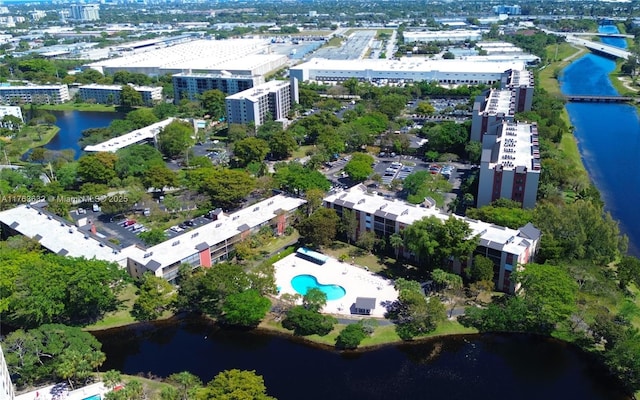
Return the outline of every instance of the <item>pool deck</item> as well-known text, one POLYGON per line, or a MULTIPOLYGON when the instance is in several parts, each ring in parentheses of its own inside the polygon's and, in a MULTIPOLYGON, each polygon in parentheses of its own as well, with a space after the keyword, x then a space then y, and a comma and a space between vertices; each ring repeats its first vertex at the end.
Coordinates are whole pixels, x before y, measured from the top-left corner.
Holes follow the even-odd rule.
POLYGON ((15 400, 53 400, 57 399, 62 400, 81 400, 96 395, 100 395, 102 399, 109 390, 105 387, 102 382, 98 382, 72 391, 64 390, 56 390, 56 388, 66 384, 56 385, 52 385, 29 392, 15 396, 15 400))
POLYGON ((322 266, 299 257, 294 253, 275 263, 276 284, 280 289, 280 294, 286 293, 297 294, 291 284, 291 280, 296 276, 306 274, 315 276, 319 284, 336 284, 342 286, 346 291, 346 295, 340 299, 328 301, 322 312, 330 314, 355 316, 360 314, 351 314, 357 297, 367 297, 376 299, 376 306, 371 312, 370 317, 383 318, 386 310, 382 303, 395 301, 398 297, 398 293, 395 289, 392 281, 358 267, 330 258, 322 266))

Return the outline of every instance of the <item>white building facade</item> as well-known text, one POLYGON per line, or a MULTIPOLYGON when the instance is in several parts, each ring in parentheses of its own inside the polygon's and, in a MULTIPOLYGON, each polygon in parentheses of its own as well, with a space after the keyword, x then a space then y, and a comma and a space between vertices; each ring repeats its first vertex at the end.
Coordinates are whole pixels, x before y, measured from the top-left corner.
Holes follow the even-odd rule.
MULTIPOLYGON (((121 99, 122 85, 108 85, 90 84, 79 87, 78 95, 84 102, 91 101, 100 104, 106 104, 121 105, 122 103, 121 99)), ((155 87, 137 86, 131 85, 132 88, 141 95, 144 106, 152 106, 162 100, 162 87, 155 87)))
MULTIPOLYGON (((511 275, 517 268, 533 261, 539 244, 540 231, 529 224, 517 230, 499 226, 480 221, 445 213, 435 208, 425 208, 398 200, 389 200, 376 194, 369 193, 364 185, 357 185, 345 191, 337 192, 324 198, 324 206, 335 210, 340 218, 345 210, 349 210, 355 213, 357 223, 356 236, 365 231, 374 232, 377 236, 386 238, 395 233, 400 233, 408 226, 426 217, 435 217, 443 221, 449 218, 459 218, 467 222, 472 231, 471 237, 479 236, 479 243, 473 254, 479 254, 489 258, 494 262, 494 280, 497 291, 514 292, 516 283, 511 280, 511 275)), ((462 274, 469 264, 462 265, 458 260, 452 260, 450 267, 452 271, 458 274, 462 274)), ((408 249, 400 248, 405 257, 412 258, 412 254, 408 249)), ((471 254, 468 261, 470 263, 472 258, 471 254)))
POLYGON ((0 400, 14 400, 14 388, 11 380, 6 361, 6 360, 2 349, 0 345, 0 400))
POLYGON ((269 119, 276 120, 281 120, 286 119, 294 101, 297 97, 297 84, 292 85, 290 81, 278 81, 274 80, 236 94, 226 97, 227 120, 229 123, 244 124, 253 123, 257 126, 259 126, 269 119))
POLYGON ((70 11, 70 15, 72 19, 79 21, 96 21, 100 19, 99 14, 99 4, 75 4, 71 6, 70 11))
POLYGON ((39 86, 36 85, 32 86, 0 86, 0 102, 4 104, 19 104, 23 103, 44 104, 57 104, 66 102, 70 100, 69 90, 67 85, 45 85, 39 86))
POLYGON ((363 59, 356 62, 349 60, 330 60, 317 58, 290 68, 290 77, 302 82, 309 81, 317 81, 330 83, 341 82, 353 78, 360 81, 386 83, 403 82, 433 81, 443 84, 467 84, 471 85, 484 84, 491 85, 500 82, 505 72, 511 70, 525 70, 525 63, 521 61, 493 61, 479 62, 463 60, 434 60, 422 58, 408 58, 398 60, 380 59, 363 59))

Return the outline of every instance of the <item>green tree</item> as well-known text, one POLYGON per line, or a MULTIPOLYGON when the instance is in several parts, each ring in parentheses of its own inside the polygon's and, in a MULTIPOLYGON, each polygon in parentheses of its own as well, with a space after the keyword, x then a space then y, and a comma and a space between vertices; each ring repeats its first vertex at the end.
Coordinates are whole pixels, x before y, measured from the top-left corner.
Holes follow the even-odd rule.
POLYGON ((130 108, 141 106, 143 105, 143 99, 141 94, 132 87, 128 85, 123 85, 120 95, 121 104, 123 107, 130 108))
POLYGON ((617 266, 617 274, 619 281, 619 285, 621 288, 625 288, 631 283, 635 283, 636 286, 640 287, 640 260, 635 257, 631 256, 623 256, 617 266))
POLYGON ((452 216, 443 222, 435 216, 431 216, 415 222, 403 231, 404 240, 409 250, 413 252, 421 261, 425 261, 427 266, 438 267, 444 262, 444 260, 450 257, 464 261, 476 247, 479 239, 477 236, 471 237, 471 229, 466 221, 452 216))
POLYGON ((114 370, 113 369, 107 371, 103 374, 102 379, 106 387, 112 389, 122 381, 122 377, 120 371, 114 370))
POLYGON ((238 167, 244 168, 245 167, 252 162, 257 162, 261 163, 265 158, 269 151, 269 146, 266 141, 255 137, 249 137, 244 139, 239 140, 234 143, 234 158, 238 167))
POLYGON ((299 232, 306 242, 311 244, 317 247, 327 245, 335 239, 337 232, 339 222, 339 218, 333 209, 325 208, 320 208, 314 212, 311 216, 302 219, 295 225, 299 232))
POLYGON ((341 217, 339 229, 341 232, 345 234, 348 243, 349 243, 356 238, 357 231, 359 222, 358 222, 355 211, 347 209, 343 209, 342 217, 341 217))
POLYGON ((26 331, 19 329, 7 335, 2 344, 8 368, 11 374, 17 378, 15 383, 19 385, 30 385, 40 381, 54 377, 70 380, 70 384, 84 381, 91 373, 92 368, 99 366, 104 360, 104 353, 100 352, 101 345, 94 336, 78 328, 57 324, 45 324, 35 329, 26 331))
POLYGON ((176 174, 164 164, 151 165, 143 174, 142 181, 147 190, 152 188, 163 192, 165 188, 170 188, 178 186, 178 180, 176 174))
POLYGON ((565 270, 559 267, 547 264, 527 264, 526 268, 516 273, 516 281, 522 284, 518 291, 531 313, 535 315, 540 325, 547 326, 551 329, 558 323, 565 320, 576 310, 577 284, 565 270))
POLYGON ((416 112, 417 114, 426 115, 431 115, 435 112, 435 108, 434 107, 430 102, 426 101, 423 101, 419 102, 416 108, 416 112))
POLYGON ((194 398, 195 393, 202 385, 202 381, 198 377, 191 373, 184 370, 183 372, 171 374, 167 379, 167 383, 171 384, 173 386, 178 389, 178 398, 182 400, 188 400, 194 398))
POLYGON ((367 250, 370 254, 378 243, 378 239, 376 235, 373 231, 364 231, 360 233, 360 234, 356 242, 356 245, 361 248, 367 250))
POLYGON ((400 94, 396 94, 392 93, 384 96, 379 97, 376 102, 377 110, 387 116, 391 120, 398 116, 405 107, 407 101, 407 97, 400 94))
POLYGON ((312 170, 305 167, 298 163, 293 162, 286 165, 277 167, 274 177, 280 188, 291 193, 300 194, 311 189, 319 189, 323 191, 328 191, 331 185, 325 176, 317 170, 312 170))
POLYGON ((203 92, 200 96, 200 100, 202 107, 205 111, 212 119, 216 121, 225 116, 226 114, 225 98, 226 96, 222 91, 215 89, 203 92))
POLYGON ((316 312, 320 312, 326 304, 327 300, 327 294, 319 289, 317 288, 309 288, 307 292, 303 297, 303 306, 308 310, 316 312))
POLYGON ((282 325, 285 329, 293 330, 295 335, 304 336, 315 334, 322 336, 327 335, 333 328, 333 326, 337 321, 334 317, 323 315, 313 310, 309 310, 302 306, 295 306, 286 313, 286 318, 283 320, 282 325))
POLYGON ((169 308, 175 297, 175 291, 173 286, 163 278, 154 275, 150 273, 145 273, 141 279, 141 284, 138 292, 138 296, 135 302, 131 313, 137 321, 142 321, 155 320, 161 316, 163 312, 169 308))
POLYGON ((266 394, 266 389, 263 378, 255 373, 255 371, 244 371, 234 369, 221 372, 198 393, 198 399, 233 400, 245 399, 258 400, 274 400, 276 399, 266 394))
POLYGON ((285 159, 291 156, 292 152, 298 148, 298 144, 291 132, 281 130, 274 133, 269 137, 268 143, 271 155, 274 159, 279 160, 285 159))
POLYGON ((350 177, 353 181, 360 182, 365 181, 373 172, 372 165, 374 161, 373 157, 367 154, 361 153, 354 153, 350 161, 345 165, 344 170, 350 177))
POLYGON ((117 158, 115 169, 121 179, 132 176, 138 177, 142 177, 151 166, 158 165, 165 165, 161 154, 154 146, 128 146, 122 149, 121 149, 116 152, 117 158))
POLYGON ((115 165, 117 158, 115 154, 107 152, 101 152, 83 156, 78 160, 78 167, 77 172, 79 177, 85 182, 108 184, 111 181, 116 177, 115 165))
POLYGON ((404 240, 400 234, 396 232, 394 232, 389 238, 389 245, 394 249, 395 253, 395 258, 397 259, 399 258, 399 254, 400 248, 404 247, 404 240))
POLYGON ((201 168, 187 172, 187 180, 190 187, 210 196, 212 203, 215 207, 220 207, 226 210, 232 209, 238 205, 255 187, 255 179, 250 176, 247 172, 239 170, 232 170, 225 168, 215 167, 217 168, 201 168))
POLYGON ((181 121, 174 121, 165 127, 164 127, 158 136, 158 142, 161 152, 166 156, 170 158, 175 158, 184 154, 186 150, 190 148, 193 144, 192 136, 194 133, 193 128, 189 123, 181 121))
MULTIPOLYGON (((124 127, 125 131, 120 133, 122 133, 129 131, 133 129, 137 129, 145 127, 153 124, 159 121, 157 117, 151 108, 141 108, 133 110, 127 113, 126 117, 126 121, 131 124, 124 127)), ((114 123, 119 122, 116 120, 109 126, 113 130, 114 123)))
POLYGON ((367 336, 364 330, 362 323, 358 323, 350 324, 345 327, 339 334, 336 339, 336 347, 339 349, 356 349, 362 340, 367 336))
POLYGON ((253 327, 257 326, 269 310, 271 306, 270 300, 264 297, 256 290, 251 289, 238 293, 234 293, 227 297, 222 308, 223 314, 223 321, 228 324, 249 327, 253 327))
POLYGON ((488 258, 481 255, 475 255, 471 267, 467 271, 467 276, 471 282, 486 281, 492 281, 494 276, 494 266, 492 261, 488 258))

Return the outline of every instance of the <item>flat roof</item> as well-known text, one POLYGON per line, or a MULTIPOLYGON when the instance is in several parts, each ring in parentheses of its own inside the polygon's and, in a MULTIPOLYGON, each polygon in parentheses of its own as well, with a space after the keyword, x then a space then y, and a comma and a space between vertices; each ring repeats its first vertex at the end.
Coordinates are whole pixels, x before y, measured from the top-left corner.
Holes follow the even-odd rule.
POLYGON ((341 205, 363 212, 393 220, 405 225, 409 225, 424 218, 433 216, 443 221, 451 217, 465 220, 469 225, 472 231, 471 237, 479 235, 484 246, 519 255, 529 247, 529 242, 523 243, 524 238, 518 237, 520 231, 456 215, 446 213, 436 208, 425 208, 396 199, 390 200, 376 194, 369 193, 364 185, 356 185, 350 189, 332 194, 324 199, 325 202, 341 205))
POLYGON ((314 58, 307 62, 290 68, 293 70, 312 70, 316 71, 320 70, 339 71, 364 71, 368 70, 379 71, 399 72, 403 71, 408 72, 438 72, 451 73, 455 72, 460 73, 502 73, 508 70, 520 70, 525 69, 525 63, 522 61, 493 61, 479 62, 462 59, 454 59, 452 60, 440 59, 435 60, 426 58, 408 57, 404 57, 398 60, 384 59, 363 59, 355 61, 351 60, 333 60, 318 58, 314 58))
POLYGON ((307 201, 301 199, 280 194, 230 214, 219 214, 217 220, 185 232, 157 245, 147 248, 143 255, 137 254, 131 258, 144 265, 153 260, 159 263, 163 267, 177 263, 198 252, 197 246, 205 242, 210 246, 230 239, 241 232, 240 227, 246 225, 250 228, 254 228, 272 219, 282 211, 291 212, 307 201))
POLYGON ((270 41, 266 39, 240 39, 218 40, 207 40, 201 39, 143 52, 91 63, 90 67, 115 68, 148 68, 171 69, 205 69, 224 68, 224 64, 233 60, 248 58, 248 65, 254 65, 260 59, 267 60, 282 56, 265 53, 270 41), (250 55, 256 58, 251 59, 250 55))
POLYGON ((91 152, 115 152, 130 145, 154 138, 161 130, 175 120, 178 119, 171 117, 164 120, 142 128, 94 145, 90 145, 85 147, 84 151, 91 152))
POLYGON ((512 90, 498 90, 492 89, 487 97, 484 109, 479 112, 494 115, 501 113, 507 115, 513 115, 515 112, 515 102, 511 101, 515 99, 512 90))
MULTIPOLYGON (((92 84, 83 85, 78 88, 81 89, 87 89, 108 90, 122 90, 122 85, 104 85, 92 83, 92 84)), ((132 88, 137 91, 153 91, 162 90, 162 87, 140 86, 131 85, 132 88)))
POLYGON ((482 164, 484 168, 485 164, 491 169, 500 164, 504 170, 512 170, 524 167, 528 171, 540 172, 541 165, 540 160, 539 140, 537 128, 536 124, 504 122, 498 131, 497 135, 485 135, 483 139, 493 143, 491 147, 491 152, 483 152, 482 164))
POLYGON ((88 259, 96 258, 102 260, 121 263, 136 249, 131 248, 120 249, 111 244, 88 232, 80 229, 72 223, 37 207, 27 204, 23 204, 8 210, 0 212, 0 221, 25 236, 36 240, 44 247, 54 253, 74 257, 84 257, 88 259))
POLYGON ((290 86, 290 81, 285 81, 273 80, 259 85, 249 89, 234 94, 226 97, 227 100, 242 100, 244 99, 252 101, 257 101, 265 94, 270 93, 287 86, 290 86))

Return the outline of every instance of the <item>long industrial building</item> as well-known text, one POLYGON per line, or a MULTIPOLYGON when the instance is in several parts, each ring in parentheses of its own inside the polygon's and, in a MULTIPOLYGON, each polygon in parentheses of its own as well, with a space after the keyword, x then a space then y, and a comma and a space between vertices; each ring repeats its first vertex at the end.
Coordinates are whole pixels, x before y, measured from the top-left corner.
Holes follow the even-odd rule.
POLYGON ((405 43, 412 43, 421 42, 425 43, 434 42, 448 42, 455 43, 469 41, 478 41, 482 39, 483 31, 477 30, 443 30, 441 31, 406 31, 402 33, 405 43))
POLYGON ((219 90, 228 95, 232 95, 238 93, 264 83, 264 77, 257 75, 234 75, 226 72, 217 74, 185 72, 172 75, 174 94, 174 101, 176 104, 185 99, 192 101, 197 100, 200 95, 209 90, 219 90))
POLYGON ((36 104, 56 104, 63 103, 70 100, 69 90, 67 85, 35 85, 31 86, 0 86, 0 101, 4 104, 19 104, 23 103, 36 104))
POLYGON ((303 81, 340 82, 353 78, 361 81, 385 83, 425 81, 435 81, 441 84, 467 84, 472 85, 483 84, 492 85, 501 81, 503 74, 511 70, 525 70, 525 63, 521 61, 498 61, 476 62, 461 60, 434 60, 422 58, 403 58, 399 60, 379 59, 363 59, 356 62, 348 60, 332 60, 315 58, 307 62, 290 68, 290 78, 303 81))
POLYGON ((501 125, 496 134, 488 134, 483 137, 483 147, 480 170, 477 203, 477 207, 482 207, 500 198, 507 198, 521 203, 524 208, 533 208, 536 203, 537 191, 540 178, 541 166, 538 131, 536 124, 504 122, 501 125))
POLYGON ((270 53, 270 42, 266 39, 232 39, 230 40, 196 40, 153 49, 143 52, 136 52, 132 54, 88 64, 92 68, 106 74, 113 74, 119 71, 127 71, 133 73, 140 73, 151 76, 158 76, 168 74, 175 74, 188 71, 219 74, 225 72, 237 75, 262 75, 287 65, 288 56, 270 53))
POLYGON ((243 124, 254 123, 256 127, 261 125, 269 119, 276 120, 282 120, 286 118, 293 104, 298 99, 297 90, 297 82, 283 81, 274 80, 244 91, 237 93, 226 98, 227 121, 230 123, 243 124))
MULTIPOLYGON (((121 85, 110 85, 90 84, 88 85, 80 86, 78 93, 80 98, 85 102, 92 101, 99 104, 106 104, 121 105, 122 101, 121 97, 122 87, 121 85)), ((152 87, 131 85, 132 88, 141 95, 143 105, 148 106, 152 106, 162 100, 162 87, 152 87)))
MULTIPOLYGON (((528 224, 517 230, 499 226, 480 221, 444 213, 434 208, 426 208, 411 204, 404 201, 387 199, 376 194, 369 193, 364 185, 357 185, 345 191, 335 193, 325 198, 324 203, 325 207, 334 209, 340 217, 346 209, 355 212, 357 223, 356 236, 365 231, 371 231, 382 237, 386 238, 395 233, 401 233, 403 229, 417 221, 427 217, 436 217, 443 221, 449 218, 459 218, 465 220, 469 225, 472 231, 471 236, 479 236, 479 243, 474 253, 490 258, 494 263, 494 280, 496 284, 496 289, 507 292, 514 292, 515 284, 510 277, 518 266, 533 262, 538 246, 541 232, 532 225, 528 224)), ((463 265, 458 261, 454 261, 451 266, 452 270, 460 275, 468 265, 463 265)), ((404 247, 401 252, 407 257, 415 257, 404 247)), ((469 263, 473 257, 469 257, 469 263)))

